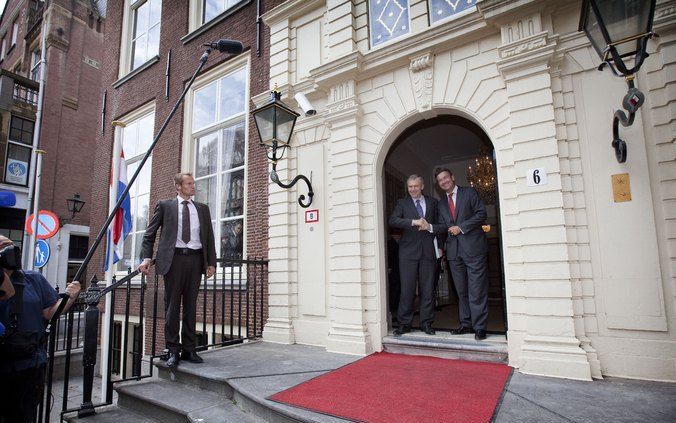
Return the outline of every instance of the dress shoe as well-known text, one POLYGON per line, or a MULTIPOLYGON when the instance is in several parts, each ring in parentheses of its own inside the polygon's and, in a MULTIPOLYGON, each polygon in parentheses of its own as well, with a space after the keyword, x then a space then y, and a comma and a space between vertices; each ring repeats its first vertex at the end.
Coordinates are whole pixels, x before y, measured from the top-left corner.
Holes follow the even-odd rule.
POLYGON ((473 333, 475 332, 472 328, 464 326, 461 326, 455 329, 451 329, 450 333, 453 335, 459 335, 473 333))
POLYGON ((486 338, 486 331, 484 330, 477 330, 475 334, 475 340, 479 341, 481 340, 485 340, 486 338))
POLYGON ((171 353, 171 351, 168 355, 168 358, 166 362, 168 368, 175 368, 178 366, 180 359, 178 354, 176 353, 171 353))
POLYGON ((420 329, 428 335, 435 335, 436 332, 435 331, 430 323, 427 323, 423 325, 424 326, 420 329))
POLYGON ((394 336, 400 336, 411 331, 411 327, 408 325, 401 325, 396 329, 393 331, 394 336))
POLYGON ((183 351, 181 355, 181 359, 194 363, 203 363, 203 359, 194 351, 183 351))

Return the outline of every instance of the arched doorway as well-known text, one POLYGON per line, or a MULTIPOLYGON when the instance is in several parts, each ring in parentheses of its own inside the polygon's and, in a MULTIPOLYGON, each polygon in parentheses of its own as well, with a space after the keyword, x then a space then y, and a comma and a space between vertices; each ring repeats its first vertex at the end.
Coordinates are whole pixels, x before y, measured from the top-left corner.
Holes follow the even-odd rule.
MULTIPOLYGON (((485 204, 488 216, 486 223, 491 226, 487 233, 489 248, 488 258, 489 302, 488 333, 505 334, 507 330, 504 272, 502 262, 502 231, 500 220, 498 188, 494 148, 487 134, 476 124, 468 119, 454 115, 440 115, 434 118, 417 122, 405 130, 394 142, 388 152, 383 165, 383 195, 386 251, 387 275, 387 307, 388 333, 397 326, 396 311, 398 294, 396 230, 387 227, 387 220, 398 199, 407 196, 406 179, 411 174, 421 175, 425 182, 424 193, 438 199, 443 195, 443 191, 439 189, 434 178, 434 168, 439 167, 451 168, 458 186, 475 186, 485 204)), ((458 326, 458 303, 451 275, 445 260, 439 260, 437 283, 435 291, 435 302, 436 306, 434 328, 438 330, 449 330, 458 326)), ((414 328, 418 325, 417 314, 413 322, 414 328)))

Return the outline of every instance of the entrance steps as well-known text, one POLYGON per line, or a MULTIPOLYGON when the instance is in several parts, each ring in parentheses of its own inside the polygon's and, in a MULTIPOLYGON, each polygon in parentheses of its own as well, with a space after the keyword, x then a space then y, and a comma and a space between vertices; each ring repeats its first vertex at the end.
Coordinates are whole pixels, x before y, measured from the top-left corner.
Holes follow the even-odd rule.
POLYGON ((489 334, 486 340, 476 341, 473 334, 453 335, 445 331, 437 331, 436 335, 428 335, 419 330, 396 337, 391 334, 383 338, 383 349, 388 352, 402 354, 430 356, 439 358, 489 362, 507 364, 508 358, 507 340, 505 336, 489 334))
POLYGON ((261 342, 252 342, 246 344, 200 353, 205 362, 197 364, 182 361, 177 368, 168 369, 163 361, 156 363, 156 376, 147 379, 122 383, 115 386, 117 394, 117 404, 97 409, 96 415, 81 418, 67 417, 68 422, 101 423, 140 422, 144 423, 185 422, 234 422, 251 423, 255 422, 284 423, 345 423, 345 420, 316 413, 268 400, 269 395, 311 379, 355 360, 360 357, 328 353, 321 348, 298 345, 280 345, 261 342))

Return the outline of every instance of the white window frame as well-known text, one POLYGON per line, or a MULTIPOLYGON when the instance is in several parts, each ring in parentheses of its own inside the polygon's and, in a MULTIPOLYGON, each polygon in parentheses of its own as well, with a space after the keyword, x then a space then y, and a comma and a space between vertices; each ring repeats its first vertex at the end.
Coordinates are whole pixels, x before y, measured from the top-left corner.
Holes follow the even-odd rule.
MULTIPOLYGON (((199 77, 187 93, 184 110, 184 123, 182 157, 181 156, 182 169, 189 169, 194 172, 194 164, 196 152, 196 139, 207 134, 214 132, 243 120, 245 142, 244 155, 244 186, 243 209, 241 218, 243 226, 243 259, 246 255, 247 243, 247 223, 248 173, 249 128, 251 63, 249 54, 243 54, 235 59, 217 66, 199 77), (193 124, 192 120, 195 96, 196 91, 217 80, 242 68, 246 68, 244 111, 219 122, 197 130, 193 133, 193 124)), ((220 208, 221 198, 219 197, 217 203, 217 215, 212 217, 212 225, 214 225, 214 235, 216 242, 220 244, 220 226, 223 221, 240 219, 237 217, 230 217, 220 218, 220 208)), ((209 284, 216 282, 221 286, 223 268, 218 266, 215 279, 209 279, 209 284)), ((246 269, 243 267, 242 280, 242 287, 246 288, 246 269)), ((229 277, 229 270, 226 268, 225 276, 229 277)), ((227 287, 234 287, 236 284, 228 284, 227 287)), ((219 169, 219 174, 224 174, 219 169)), ((234 274, 238 275, 236 269, 234 274)))
POLYGON ((368 36, 369 46, 370 50, 377 50, 385 46, 387 46, 400 41, 409 37, 414 34, 412 27, 411 6, 412 0, 408 0, 408 19, 407 24, 408 32, 397 37, 381 43, 376 45, 373 45, 371 37, 371 25, 370 18, 372 13, 371 8, 370 1, 368 0, 366 1, 367 11, 367 18, 368 36))
POLYGON ((41 64, 41 51, 40 47, 37 47, 31 51, 31 68, 29 72, 29 78, 35 81, 39 82, 40 77, 39 73, 41 64), (36 70, 38 71, 36 75, 34 74, 36 70), (35 76, 35 80, 33 77, 35 76))
MULTIPOLYGON (((156 112, 155 102, 151 101, 117 120, 122 122, 127 126, 132 124, 156 112)), ((140 246, 135 246, 135 234, 144 231, 136 231, 136 220, 132 214, 132 228, 125 242, 132 242, 131 255, 132 260, 139 258, 140 246)), ((127 166, 141 160, 146 151, 144 151, 129 158, 125 152, 125 159, 127 166)), ((127 275, 126 269, 117 269, 124 258, 115 264, 115 274, 118 280, 127 275)), ((152 216, 154 205, 149 202, 148 215, 148 222, 152 216)), ((133 279, 133 283, 140 283, 141 275, 133 279)), ((155 116, 153 120, 153 128, 152 133, 154 137, 155 116)), ((144 166, 152 166, 152 162, 148 161, 144 166)), ((151 177, 151 185, 149 188, 149 193, 152 185, 152 175, 151 177)))
POLYGON ((15 20, 13 24, 12 31, 12 35, 11 46, 15 46, 18 38, 18 28, 19 30, 18 22, 15 20))
POLYGON ((2 45, 0 55, 0 59, 4 59, 5 58, 7 49, 6 50, 7 45, 7 41, 6 36, 2 38, 2 45))
MULTIPOLYGON (((213 18, 205 21, 204 19, 204 2, 207 0, 190 0, 189 9, 189 32, 191 32, 201 27, 201 26, 209 24, 211 22, 221 14, 226 12, 226 11, 236 7, 243 3, 247 2, 249 0, 240 0, 230 6, 225 8, 221 13, 213 18)), ((224 1, 231 2, 234 0, 221 0, 224 1)))
MULTIPOLYGON (((135 19, 135 12, 141 5, 145 4, 148 0, 124 0, 124 9, 122 23, 122 31, 120 51, 120 59, 118 77, 120 78, 130 73, 139 68, 141 68, 147 63, 153 60, 155 56, 148 58, 146 62, 132 69, 133 61, 132 53, 133 51, 132 47, 135 19)), ((161 36, 162 21, 160 17, 159 27, 161 36)), ((160 46, 158 43, 158 53, 160 46)))
POLYGON ((3 180, 5 184, 11 185, 19 187, 28 187, 30 181, 32 169, 30 158, 28 164, 28 176, 26 185, 10 183, 5 180, 7 169, 7 162, 9 158, 9 146, 14 145, 29 149, 30 150, 29 157, 32 157, 33 153, 34 147, 32 143, 28 144, 23 143, 19 141, 15 141, 11 139, 11 128, 12 119, 16 118, 31 122, 32 122, 34 126, 33 131, 33 137, 35 133, 35 121, 26 118, 18 115, 11 115, 9 120, 9 124, 7 130, 7 146, 5 156, 5 169, 3 173, 3 180))

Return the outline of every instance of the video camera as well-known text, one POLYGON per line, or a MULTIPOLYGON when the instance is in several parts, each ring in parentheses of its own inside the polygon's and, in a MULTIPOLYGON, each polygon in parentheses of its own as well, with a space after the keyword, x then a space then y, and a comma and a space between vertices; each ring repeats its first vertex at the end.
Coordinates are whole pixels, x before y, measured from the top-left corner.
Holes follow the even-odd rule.
POLYGON ((19 246, 10 245, 0 250, 0 267, 5 269, 14 271, 17 270, 21 270, 21 250, 19 246))

